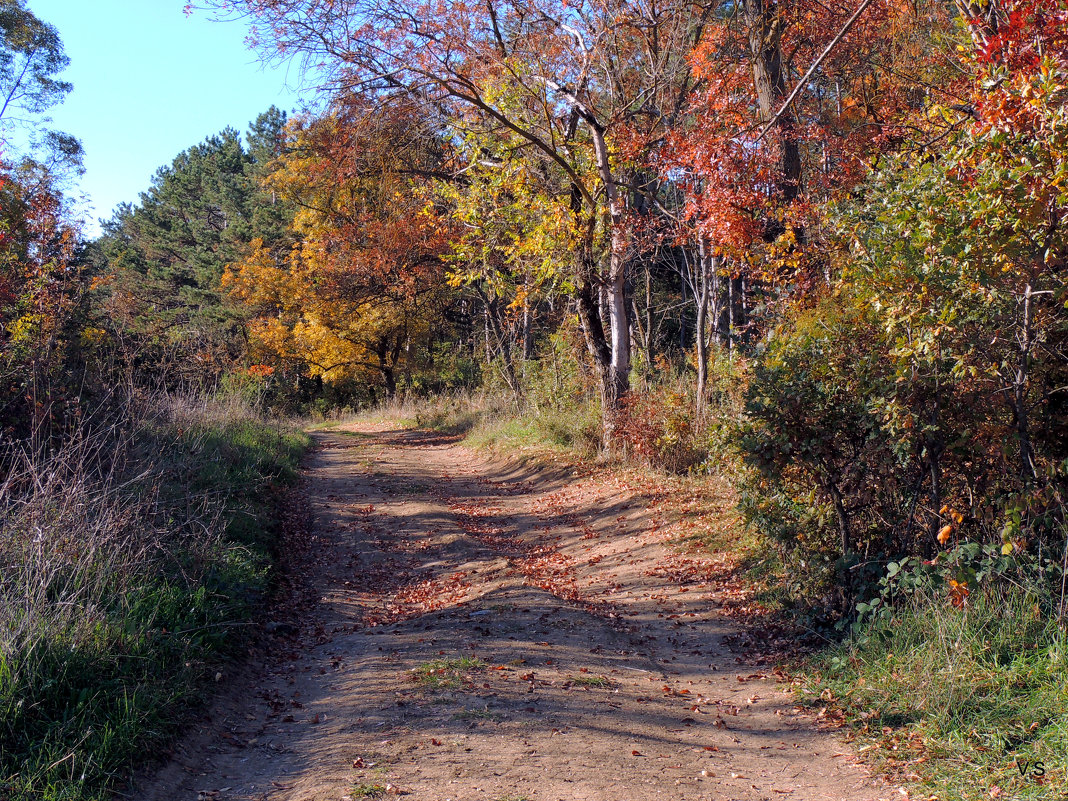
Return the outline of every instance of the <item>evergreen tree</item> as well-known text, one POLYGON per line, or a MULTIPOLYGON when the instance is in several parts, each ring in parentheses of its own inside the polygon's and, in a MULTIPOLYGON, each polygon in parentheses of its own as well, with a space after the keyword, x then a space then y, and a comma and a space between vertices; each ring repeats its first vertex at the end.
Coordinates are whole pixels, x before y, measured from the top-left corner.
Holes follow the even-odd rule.
POLYGON ((222 295, 218 284, 227 265, 242 259, 254 238, 274 246, 284 238, 291 211, 259 186, 269 163, 281 152, 286 114, 273 107, 250 126, 247 148, 236 128, 228 128, 179 154, 170 165, 160 168, 137 205, 120 205, 100 242, 116 286, 112 297, 116 322, 142 344, 155 343, 157 361, 168 351, 182 357, 185 373, 213 376, 243 355, 243 312, 222 295))

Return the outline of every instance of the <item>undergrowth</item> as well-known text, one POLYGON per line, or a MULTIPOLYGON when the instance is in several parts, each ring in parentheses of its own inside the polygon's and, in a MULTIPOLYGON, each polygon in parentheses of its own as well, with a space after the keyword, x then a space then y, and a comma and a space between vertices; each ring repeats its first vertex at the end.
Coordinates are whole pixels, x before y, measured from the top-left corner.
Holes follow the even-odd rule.
POLYGON ((412 677, 420 686, 430 689, 455 689, 461 686, 465 677, 472 672, 484 670, 487 666, 482 659, 471 657, 454 658, 434 660, 423 664, 412 670, 412 677))
POLYGON ((586 457, 596 455, 600 447, 600 416, 596 403, 584 397, 572 397, 557 404, 537 404, 530 397, 520 402, 488 392, 436 396, 427 398, 414 397, 394 400, 360 417, 389 419, 412 427, 437 431, 446 434, 463 436, 466 444, 476 447, 503 448, 530 448, 575 453, 586 457))
POLYGON ((1066 633, 1035 595, 1002 586, 974 593, 959 608, 941 598, 919 594, 889 616, 872 620, 845 642, 812 659, 803 676, 803 694, 809 703, 839 717, 856 734, 861 749, 896 779, 905 781, 926 795, 947 801, 999 798, 1028 800, 1063 798, 1068 779, 1068 663, 1066 633))
POLYGON ((263 418, 241 403, 186 399, 127 405, 113 424, 83 433, 58 446, 11 446, 0 464, 0 795, 4 800, 79 801, 106 799, 133 767, 163 745, 196 702, 218 666, 243 639, 238 635, 268 590, 279 532, 273 516, 282 487, 293 479, 306 442, 304 434, 263 418))

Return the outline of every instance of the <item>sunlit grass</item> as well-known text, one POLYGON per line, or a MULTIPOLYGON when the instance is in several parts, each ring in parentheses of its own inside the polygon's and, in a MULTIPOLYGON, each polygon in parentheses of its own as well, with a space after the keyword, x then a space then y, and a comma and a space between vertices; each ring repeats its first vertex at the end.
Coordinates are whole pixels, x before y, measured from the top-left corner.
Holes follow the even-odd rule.
POLYGON ((488 666, 482 659, 471 657, 454 658, 434 660, 424 663, 411 671, 412 678, 421 686, 428 689, 457 689, 462 685, 464 677, 469 673, 482 670, 488 666))
POLYGON ((896 612, 894 617, 812 661, 805 678, 805 695, 811 705, 842 710, 861 747, 891 774, 922 792, 949 801, 1008 798, 1024 801, 1059 798, 1068 781, 1068 663, 1065 633, 1033 598, 1013 590, 975 592, 964 609, 957 609, 943 600, 923 599, 896 612))
POLYGON ((242 642, 241 631, 269 589, 279 527, 275 521, 280 485, 293 479, 305 436, 262 418, 240 404, 170 399, 146 410, 124 409, 127 420, 49 451, 11 452, 0 470, 8 482, 0 518, 0 797, 5 800, 76 801, 111 798, 109 790, 143 756, 161 748, 188 710, 204 695, 197 689, 214 675, 216 664, 242 642))

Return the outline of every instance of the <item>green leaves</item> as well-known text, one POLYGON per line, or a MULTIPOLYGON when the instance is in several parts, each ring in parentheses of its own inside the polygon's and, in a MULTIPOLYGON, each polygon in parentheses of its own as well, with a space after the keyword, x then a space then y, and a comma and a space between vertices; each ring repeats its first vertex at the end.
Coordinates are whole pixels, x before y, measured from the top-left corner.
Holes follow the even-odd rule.
POLYGON ((0 0, 0 123, 10 123, 11 118, 19 114, 37 115, 61 101, 72 88, 71 84, 56 77, 69 63, 56 29, 38 18, 27 8, 22 0, 0 0))
POLYGON ((182 366, 191 376, 215 375, 243 355, 243 338, 238 334, 247 314, 226 299, 219 288, 225 266, 244 257, 254 239, 271 249, 287 248, 290 240, 287 225, 293 214, 292 205, 281 202, 259 186, 262 171, 282 152, 284 115, 272 108, 253 124, 246 149, 239 132, 230 127, 177 155, 171 164, 160 168, 137 206, 120 206, 100 243, 115 282, 111 299, 113 319, 122 320, 127 333, 139 337, 145 345, 179 352, 186 360, 182 366))

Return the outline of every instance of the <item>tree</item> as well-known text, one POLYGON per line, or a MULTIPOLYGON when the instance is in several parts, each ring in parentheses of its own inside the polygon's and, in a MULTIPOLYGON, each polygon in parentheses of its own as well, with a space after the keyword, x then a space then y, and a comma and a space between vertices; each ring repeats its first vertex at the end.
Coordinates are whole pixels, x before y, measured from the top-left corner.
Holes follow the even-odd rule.
POLYGON ((431 107, 461 135, 467 131, 514 141, 507 158, 525 160, 570 207, 578 236, 569 269, 590 354, 600 377, 607 445, 612 441, 613 419, 628 388, 631 362, 627 280, 634 254, 629 215, 649 183, 633 156, 657 145, 678 120, 693 82, 684 56, 700 37, 708 7, 698 4, 566 3, 555 0, 493 0, 487 3, 416 3, 388 0, 340 4, 328 0, 217 3, 221 9, 247 11, 258 25, 261 41, 272 42, 284 52, 299 53, 328 72, 339 91, 380 98, 399 93, 431 107), (604 330, 597 304, 603 295, 609 331, 604 330))
POLYGON ((973 74, 969 108, 940 154, 898 154, 865 180, 854 196, 832 208, 835 278, 833 295, 779 327, 756 363, 748 391, 744 451, 754 469, 743 492, 749 516, 810 564, 816 552, 846 565, 861 553, 878 564, 908 554, 929 558, 958 542, 986 546, 1004 554, 1063 548, 1068 370, 1068 279, 1068 118, 1064 115, 1068 93, 1068 4, 1012 0, 977 18, 974 50, 964 46, 962 66, 973 74), (825 534, 835 527, 840 535, 837 547, 825 534))
POLYGON ((30 428, 52 421, 63 401, 74 394, 66 382, 74 376, 62 369, 70 348, 76 345, 77 334, 68 327, 84 296, 83 275, 79 256, 80 232, 70 216, 62 195, 56 187, 55 175, 44 165, 28 160, 13 168, 0 162, 0 426, 24 434, 30 428))
POLYGON ((398 390, 398 373, 426 351, 447 301, 442 257, 447 246, 447 224, 428 203, 417 173, 432 174, 442 145, 408 107, 348 104, 321 118, 295 121, 288 148, 266 180, 271 190, 298 209, 292 221, 292 250, 270 249, 257 239, 249 256, 228 269, 222 285, 255 316, 250 325, 254 352, 270 367, 286 367, 336 385, 363 381, 375 373, 389 397, 398 390))
POLYGON ((29 122, 23 115, 38 116, 61 101, 72 88, 70 84, 55 77, 69 65, 69 59, 64 53, 61 41, 55 28, 37 18, 26 6, 24 0, 0 0, 0 131, 14 123, 29 122))
POLYGON ((268 247, 285 250, 289 245, 288 227, 294 208, 259 187, 260 178, 282 151, 284 114, 272 108, 251 124, 247 150, 238 131, 229 128, 178 155, 169 166, 160 168, 137 206, 121 205, 105 230, 101 246, 110 263, 113 280, 113 313, 127 333, 136 335, 135 352, 152 343, 162 354, 175 350, 181 355, 177 362, 190 377, 213 376, 243 356, 242 311, 228 302, 218 286, 227 265, 243 258, 255 238, 268 247))
POLYGON ((508 152, 518 144, 515 136, 489 139, 471 133, 463 142, 457 142, 457 160, 467 164, 459 180, 452 177, 435 182, 435 194, 445 205, 454 227, 448 259, 450 284, 473 289, 483 309, 486 331, 487 362, 498 361, 505 383, 517 399, 522 393, 520 370, 516 367, 517 358, 528 359, 532 356, 534 316, 539 302, 552 294, 556 288, 569 289, 569 277, 559 266, 571 262, 578 236, 568 196, 525 161, 507 159, 508 152))
MULTIPOLYGON (((938 40, 951 27, 945 2, 857 4, 844 10, 805 0, 771 3, 760 0, 745 0, 715 19, 693 55, 696 73, 705 82, 692 108, 697 124, 677 131, 659 161, 661 173, 674 177, 687 193, 686 220, 713 255, 722 259, 724 291, 759 291, 766 305, 778 297, 806 298, 831 282, 822 223, 826 205, 851 190, 885 154, 903 151, 927 151, 959 125, 964 114, 947 111, 951 106, 967 104, 967 93, 938 40), (934 108, 947 109, 946 114, 928 112, 934 108)), ((715 304, 733 310, 735 301, 715 304)))

